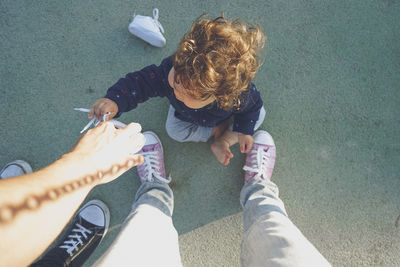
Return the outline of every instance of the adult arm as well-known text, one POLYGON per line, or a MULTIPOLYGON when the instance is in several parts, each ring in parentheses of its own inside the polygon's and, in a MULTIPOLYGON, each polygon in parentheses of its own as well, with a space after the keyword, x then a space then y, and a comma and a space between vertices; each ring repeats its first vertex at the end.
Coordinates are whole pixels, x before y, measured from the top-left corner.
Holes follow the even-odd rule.
POLYGON ((89 130, 78 142, 71 151, 45 168, 33 173, 0 181, 0 249, 1 253, 0 266, 27 266, 42 253, 60 233, 76 211, 92 188, 99 184, 106 183, 115 179, 130 168, 143 162, 143 157, 139 155, 132 155, 144 145, 145 139, 141 132, 140 124, 129 124, 125 129, 116 130, 111 122, 106 122, 93 129, 89 130))

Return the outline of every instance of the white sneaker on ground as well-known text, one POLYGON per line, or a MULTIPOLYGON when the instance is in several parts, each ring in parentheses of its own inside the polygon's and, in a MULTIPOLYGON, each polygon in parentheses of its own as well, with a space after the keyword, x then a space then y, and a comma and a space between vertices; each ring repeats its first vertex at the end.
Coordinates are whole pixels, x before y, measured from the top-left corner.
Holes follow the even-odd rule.
POLYGON ((25 161, 21 160, 16 160, 14 161, 9 163, 1 170, 0 175, 0 179, 4 179, 9 178, 16 176, 24 175, 30 173, 32 173, 32 169, 30 165, 30 164, 25 161))
POLYGON ((132 21, 129 25, 129 31, 134 35, 138 37, 152 45, 158 47, 162 47, 166 45, 166 40, 162 34, 164 30, 161 24, 158 20, 158 14, 159 12, 157 8, 153 8, 153 18, 149 17, 150 16, 135 15, 132 21))

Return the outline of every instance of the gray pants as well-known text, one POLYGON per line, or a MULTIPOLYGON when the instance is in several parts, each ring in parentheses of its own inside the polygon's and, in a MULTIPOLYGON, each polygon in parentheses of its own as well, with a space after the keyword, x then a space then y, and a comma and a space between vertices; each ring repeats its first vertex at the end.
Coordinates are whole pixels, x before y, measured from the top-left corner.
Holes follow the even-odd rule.
MULTIPOLYGON (((199 126, 195 124, 189 122, 183 121, 175 117, 174 112, 175 114, 175 109, 170 105, 167 118, 166 125, 166 130, 169 136, 173 139, 179 142, 206 142, 211 137, 212 133, 212 127, 207 127, 199 126)), ((263 106, 260 112, 259 118, 256 123, 254 130, 258 129, 264 120, 266 112, 263 106)), ((232 124, 230 128, 232 131, 232 124)))
MULTIPOLYGON (((239 198, 243 208, 243 218, 244 232, 241 247, 241 266, 331 266, 328 262, 304 236, 288 217, 282 201, 278 196, 278 188, 274 183, 256 178, 244 185, 239 198)), ((171 218, 173 210, 173 196, 172 191, 167 184, 146 182, 139 188, 130 214, 125 221, 122 229, 115 241, 95 265, 110 266, 182 266, 179 250, 178 235, 171 218)))

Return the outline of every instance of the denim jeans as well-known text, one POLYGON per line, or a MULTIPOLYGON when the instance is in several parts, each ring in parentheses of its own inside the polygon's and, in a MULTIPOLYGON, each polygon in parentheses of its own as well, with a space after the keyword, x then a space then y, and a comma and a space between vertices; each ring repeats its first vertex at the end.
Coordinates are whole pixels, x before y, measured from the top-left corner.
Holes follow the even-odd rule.
MULTIPOLYGON (((254 178, 243 186, 240 196, 240 201, 243 207, 243 218, 244 232, 241 247, 241 266, 331 266, 327 261, 288 218, 283 202, 279 199, 277 186, 272 182, 254 178)), ((138 191, 130 214, 125 221, 122 229, 115 241, 95 265, 106 266, 182 266, 179 250, 178 235, 171 218, 173 210, 173 193, 167 184, 147 182, 141 185, 138 191)))
POLYGON ((243 239, 241 245, 241 266, 331 266, 323 256, 319 252, 304 236, 288 217, 283 203, 279 196, 278 188, 273 182, 260 179, 252 179, 242 188, 240 196, 240 201, 243 208, 243 224, 244 230, 243 239))
MULTIPOLYGON (((205 127, 194 124, 189 122, 183 121, 175 117, 175 109, 170 105, 167 118, 166 125, 166 130, 169 136, 173 139, 179 142, 206 142, 211 137, 213 128, 211 127, 205 127)), ((264 120, 266 112, 263 106, 260 111, 259 117, 255 125, 254 130, 258 129, 264 120)), ((232 130, 232 125, 230 125, 230 129, 232 130)))

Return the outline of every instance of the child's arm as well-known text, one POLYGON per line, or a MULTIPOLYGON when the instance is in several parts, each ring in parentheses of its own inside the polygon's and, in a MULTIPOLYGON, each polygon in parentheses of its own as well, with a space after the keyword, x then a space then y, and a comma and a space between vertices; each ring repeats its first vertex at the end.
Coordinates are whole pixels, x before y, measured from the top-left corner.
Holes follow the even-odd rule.
POLYGON ((247 97, 238 110, 233 112, 233 131, 246 135, 254 135, 254 128, 257 121, 259 117, 260 111, 263 105, 263 102, 260 96, 260 94, 257 90, 254 84, 251 84, 249 88, 250 88, 250 92, 248 93, 247 97))
POLYGON ((110 119, 115 116, 119 116, 121 113, 129 111, 137 107, 138 103, 141 103, 147 100, 151 97, 164 96, 167 94, 168 73, 172 66, 171 58, 168 58, 163 60, 160 66, 152 65, 148 66, 137 72, 128 73, 125 77, 118 80, 119 81, 109 88, 105 97, 98 100, 92 106, 93 111, 90 115, 96 115, 99 119, 107 112, 111 113, 108 119, 110 119))
POLYGON ((250 84, 250 90, 244 103, 241 105, 239 110, 234 112, 233 119, 234 117, 233 127, 233 131, 238 132, 238 140, 240 147, 241 153, 248 153, 253 145, 254 141, 253 137, 255 124, 259 118, 260 111, 263 105, 260 94, 256 89, 255 84, 250 84))

